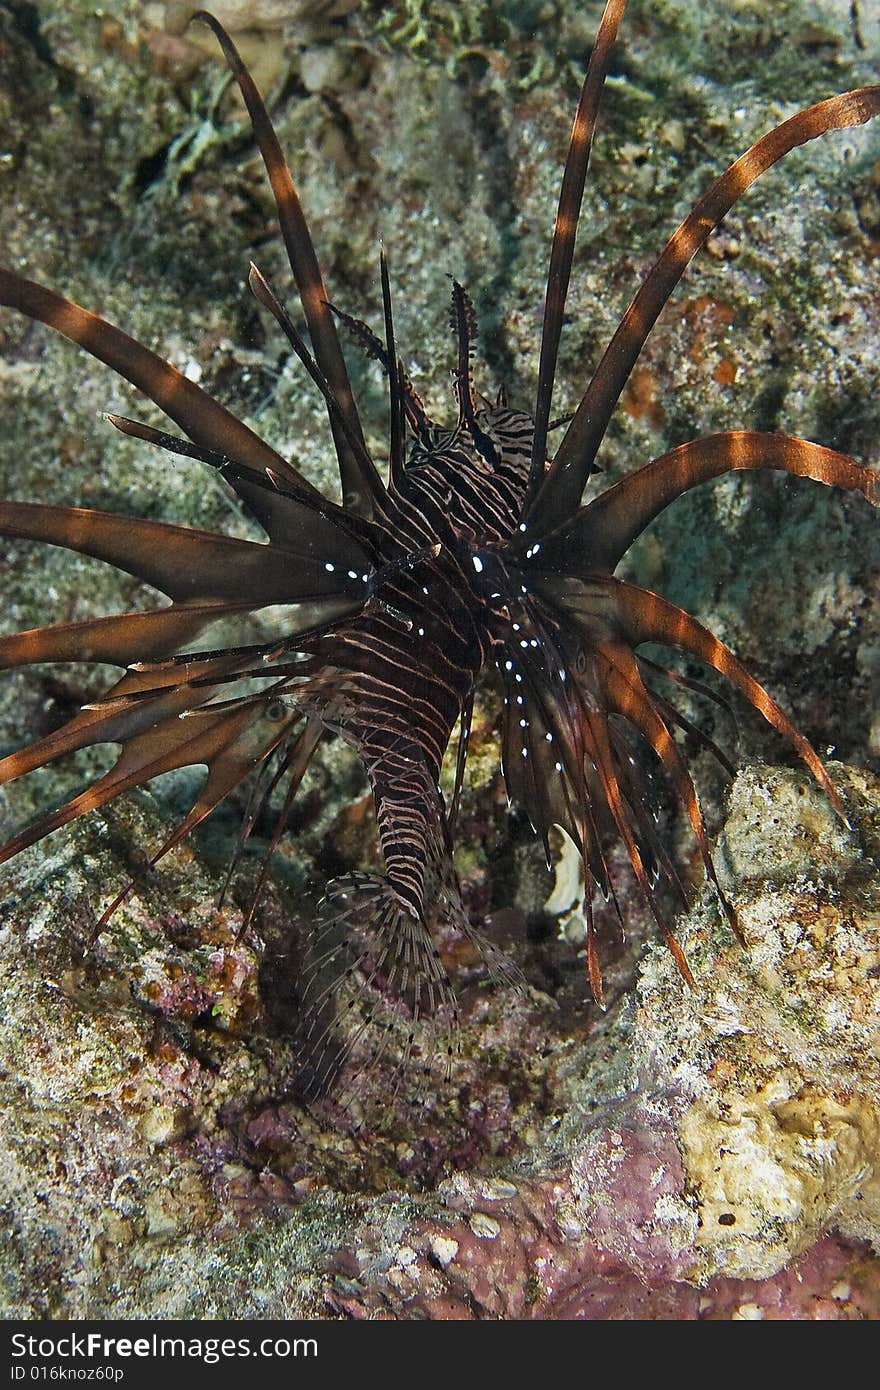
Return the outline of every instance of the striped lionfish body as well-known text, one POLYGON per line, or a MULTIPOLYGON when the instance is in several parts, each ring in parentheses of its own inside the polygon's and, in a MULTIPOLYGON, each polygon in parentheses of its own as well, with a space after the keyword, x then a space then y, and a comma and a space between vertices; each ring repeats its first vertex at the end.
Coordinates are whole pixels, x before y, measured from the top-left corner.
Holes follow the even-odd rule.
MULTIPOLYGON (((332 663, 337 677, 330 693, 320 689, 315 700, 301 688, 296 702, 351 743, 364 762, 375 803, 380 845, 386 872, 383 880, 354 876, 329 886, 309 956, 325 966, 306 966, 304 999, 306 1063, 303 1079, 311 1089, 322 1089, 327 1071, 337 1069, 340 1059, 327 1042, 338 1008, 335 986, 340 974, 338 942, 341 925, 351 929, 359 912, 380 935, 379 954, 384 975, 410 994, 413 1014, 435 1014, 441 1002, 453 1016, 456 1004, 433 946, 428 920, 434 907, 472 938, 476 937, 463 910, 451 861, 449 820, 439 786, 440 768, 456 723, 464 715, 468 727, 475 683, 488 658, 499 660, 511 622, 496 553, 516 532, 529 472, 532 422, 520 413, 499 409, 473 413, 473 429, 442 430, 426 425, 414 443, 399 483, 389 486, 383 521, 386 575, 363 612, 333 632, 319 670, 332 663), (332 1015, 329 1022, 313 999, 325 999, 332 1015)), ((467 731, 463 731, 455 805, 464 768, 467 731)))
MULTIPOLYGON (((63 727, 0 761, 0 780, 10 780, 89 744, 118 744, 116 765, 78 796, 7 841, 0 862, 121 793, 176 767, 206 765, 207 776, 190 812, 152 856, 156 862, 253 773, 252 808, 281 803, 246 927, 314 750, 326 735, 341 736, 361 757, 373 793, 384 872, 343 878, 328 886, 305 955, 299 1026, 303 1089, 315 1095, 329 1087, 370 1020, 374 996, 393 996, 412 1020, 454 1019, 455 997, 435 945, 437 922, 451 922, 481 943, 464 913, 451 853, 477 679, 486 666, 496 666, 503 691, 502 763, 509 799, 524 808, 545 844, 554 825, 566 831, 584 858, 587 960, 593 994, 603 1001, 592 914, 593 890, 614 898, 605 847, 609 831, 621 839, 638 883, 685 978, 690 972, 662 908, 664 890, 681 882, 649 812, 634 743, 650 747, 686 812, 699 853, 734 932, 737 918, 717 883, 698 798, 672 730, 695 731, 662 691, 683 678, 638 654, 643 643, 667 645, 718 670, 788 739, 842 814, 840 801, 818 756, 766 691, 706 627, 659 595, 615 577, 622 556, 663 508, 694 486, 734 470, 780 470, 877 499, 877 475, 844 454, 792 436, 740 430, 696 438, 651 461, 583 504, 609 419, 655 321, 690 260, 750 183, 790 150, 828 131, 865 123, 880 111, 880 87, 862 88, 818 103, 775 127, 714 182, 677 229, 636 292, 552 458, 547 459, 553 383, 580 206, 600 98, 625 2, 607 0, 576 114, 552 243, 536 396, 529 414, 476 394, 470 369, 475 319, 466 292, 453 281, 451 322, 456 348, 457 422, 445 429, 429 419, 397 355, 388 268, 381 256, 383 333, 331 308, 295 186, 262 101, 228 34, 205 12, 241 90, 270 180, 312 348, 255 266, 249 287, 280 328, 325 401, 342 483, 342 505, 328 500, 286 459, 167 362, 102 319, 13 272, 0 269, 0 302, 47 324, 103 361, 151 398, 182 431, 180 437, 114 414, 117 429, 217 470, 268 535, 265 544, 84 509, 11 502, 0 504, 1 534, 45 541, 110 562, 167 596, 166 607, 26 631, 0 639, 0 665, 86 660, 123 668, 105 696, 80 710, 63 727), (339 320, 388 376, 390 422, 387 477, 367 450, 337 333, 339 320), (245 620, 279 604, 291 614, 286 632, 271 641, 213 648, 205 635, 219 618, 245 620), (460 727, 454 789, 448 806, 439 788, 441 767, 456 725, 460 727), (346 1031, 347 1008, 360 1001, 359 1023, 346 1031)), ((104 926, 128 888, 107 907, 95 930, 104 926)))

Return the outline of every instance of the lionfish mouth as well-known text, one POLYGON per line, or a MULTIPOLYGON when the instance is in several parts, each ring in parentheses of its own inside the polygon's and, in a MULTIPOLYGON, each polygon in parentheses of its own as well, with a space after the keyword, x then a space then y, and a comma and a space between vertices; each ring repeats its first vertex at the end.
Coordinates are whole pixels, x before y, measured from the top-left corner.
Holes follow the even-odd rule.
MULTIPOLYGON (((106 419, 121 432, 215 470, 266 533, 266 544, 89 509, 10 501, 0 504, 0 532, 95 557, 153 587, 170 601, 166 607, 41 627, 0 638, 1 666, 76 661, 122 667, 114 684, 55 731, 0 760, 0 782, 10 781, 81 748, 107 743, 121 748, 115 765, 86 790, 6 841, 0 863, 86 813, 172 769, 203 764, 207 776, 189 812, 150 857, 154 865, 249 777, 255 781, 244 837, 261 811, 275 806, 275 826, 242 931, 251 924, 298 790, 321 740, 332 734, 349 741, 362 759, 375 804, 383 872, 352 875, 329 884, 305 952, 298 1024, 303 1092, 324 1094, 365 1041, 384 1000, 400 1025, 402 1066, 422 1025, 451 1053, 457 999, 435 945, 436 920, 451 923, 488 951, 497 974, 511 976, 466 917, 452 856, 477 680, 494 665, 504 694, 500 756, 509 799, 524 808, 549 852, 549 832, 560 826, 581 851, 588 981, 600 1005, 604 989, 591 904, 597 889, 616 905, 606 838, 615 834, 685 981, 692 977, 664 907, 668 889, 687 895, 650 813, 634 744, 651 749, 686 814, 703 865, 732 931, 739 932, 734 907, 719 886, 697 793, 672 730, 699 733, 653 683, 696 684, 639 652, 646 643, 667 646, 720 672, 793 747, 842 816, 841 801, 814 749, 731 652, 691 614, 615 574, 631 545, 667 505, 704 482, 738 470, 778 470, 878 500, 878 476, 845 454, 786 434, 731 430, 684 442, 583 502, 611 416, 656 320, 691 259, 749 185, 789 151, 830 131, 861 125, 880 113, 880 87, 860 88, 817 103, 773 128, 715 180, 676 229, 636 292, 572 416, 551 421, 553 389, 580 208, 603 85, 613 59, 625 0, 607 0, 575 115, 551 247, 536 393, 527 413, 477 395, 471 375, 476 319, 466 291, 453 280, 451 312, 458 419, 447 429, 430 419, 397 351, 388 263, 381 253, 382 333, 331 305, 294 182, 261 97, 227 32, 208 12, 194 16, 214 32, 242 95, 270 183, 311 346, 256 265, 250 266, 249 288, 276 323, 326 404, 343 502, 327 500, 293 464, 172 365, 97 315, 10 270, 0 269, 0 302, 53 328, 142 390, 183 433, 178 436, 114 413, 106 419), (380 470, 368 450, 336 324, 382 367, 388 382, 387 468, 380 470), (281 613, 281 629, 271 640, 210 649, 193 645, 220 619, 242 623, 269 611, 281 613), (456 723, 460 730, 452 796, 445 801, 437 781, 456 723), (560 444, 548 460, 548 433, 565 425, 560 444)), ((133 887, 129 883, 97 918, 96 937, 133 887)), ((728 772, 726 755, 702 735, 728 772)))

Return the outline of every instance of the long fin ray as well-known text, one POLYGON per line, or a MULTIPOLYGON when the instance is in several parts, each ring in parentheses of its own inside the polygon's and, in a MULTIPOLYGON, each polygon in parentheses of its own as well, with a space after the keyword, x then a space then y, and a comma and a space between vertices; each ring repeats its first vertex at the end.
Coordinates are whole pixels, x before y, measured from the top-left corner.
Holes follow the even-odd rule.
POLYGON ((160 590, 176 602, 222 600, 244 602, 249 608, 349 596, 353 603, 366 598, 364 575, 370 571, 366 553, 354 550, 351 542, 329 519, 319 537, 312 530, 299 548, 293 535, 288 546, 266 545, 191 528, 87 509, 18 502, 0 502, 0 535, 46 542, 103 560, 160 590), (352 580, 346 576, 355 563, 363 567, 352 580))
POLYGON ((531 539, 554 528, 575 513, 612 413, 656 319, 690 261, 737 200, 757 178, 791 150, 831 131, 864 124, 880 112, 880 86, 870 86, 841 94, 805 108, 767 133, 716 179, 673 234, 628 307, 601 360, 534 499, 528 519, 531 539))
POLYGON ((528 497, 533 494, 543 475, 553 387, 565 305, 572 265, 577 230, 593 137, 602 93, 626 0, 608 0, 602 16, 584 81, 574 121, 562 180, 549 264, 543 322, 528 497))
POLYGON ((613 570, 633 542, 663 509, 693 487, 732 472, 750 470, 777 470, 846 490, 861 492, 873 505, 880 505, 880 476, 841 452, 786 434, 739 430, 713 434, 683 443, 621 479, 577 511, 574 517, 541 542, 537 564, 576 572, 577 557, 585 556, 590 570, 613 570))
POLYGON ((349 431, 360 441, 364 451, 356 456, 344 432, 331 414, 330 421, 338 456, 344 503, 348 509, 367 516, 380 507, 385 494, 385 487, 365 448, 362 429, 317 257, 292 175, 261 97, 230 36, 213 15, 201 9, 191 17, 205 23, 213 31, 242 94, 274 196, 280 227, 296 283, 318 364, 349 427, 349 431))
POLYGON ((0 266, 0 302, 42 322, 104 362, 153 400, 194 442, 248 466, 274 470, 294 492, 317 497, 321 495, 287 461, 208 394, 168 362, 102 318, 49 289, 0 266))

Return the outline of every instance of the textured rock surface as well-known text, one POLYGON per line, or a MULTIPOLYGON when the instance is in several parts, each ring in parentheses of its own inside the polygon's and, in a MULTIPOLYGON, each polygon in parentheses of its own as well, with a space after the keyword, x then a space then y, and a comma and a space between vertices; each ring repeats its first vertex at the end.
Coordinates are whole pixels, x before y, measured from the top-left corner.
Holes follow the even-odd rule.
MULTIPOLYGON (((487 696, 478 724, 460 866, 475 915, 493 910, 497 940, 518 955, 533 989, 516 1000, 486 987, 460 941, 444 945, 464 994, 463 1057, 452 1086, 413 1104, 412 1087, 359 1137, 343 1113, 305 1114, 289 1101, 284 987, 304 916, 324 878, 373 854, 362 783, 337 749, 314 777, 257 940, 234 942, 253 864, 225 910, 213 906, 240 808, 232 808, 128 905, 91 955, 82 955, 95 911, 162 837, 186 786, 177 779, 62 835, 4 872, 3 1093, 4 1307, 23 1315, 283 1316, 313 1314, 546 1317, 876 1317, 878 1270, 865 1242, 877 1238, 876 786, 852 773, 853 835, 796 773, 753 770, 738 783, 724 851, 750 950, 733 948, 708 897, 683 929, 701 989, 689 997, 660 950, 650 950, 635 996, 626 997, 649 925, 627 896, 628 949, 604 931, 612 1008, 604 1021, 587 1004, 576 930, 561 942, 541 906, 551 887, 527 833, 504 814, 487 696)), ((223 11, 265 86, 294 165, 335 299, 375 318, 377 240, 390 247, 402 346, 434 411, 448 413, 447 271, 467 282, 481 315, 482 384, 527 401, 536 372, 542 279, 561 165, 584 59, 601 5, 351 5, 236 4, 223 11), (279 35, 279 8, 297 20, 279 35)), ((156 4, 13 4, 0 13, 0 237, 8 263, 60 288, 163 350, 326 485, 333 482, 322 411, 242 288, 250 254, 282 289, 287 285, 264 179, 212 46, 156 4)), ((878 463, 878 128, 820 140, 770 174, 729 217, 661 320, 617 415, 603 461, 610 476, 693 435, 742 425, 792 431, 878 463)), ((596 145, 555 408, 570 406, 638 279, 693 199, 750 141, 801 104, 877 77, 880 7, 872 2, 632 2, 596 145)), ((856 764, 877 756, 880 540, 875 513, 855 499, 768 476, 700 489, 660 519, 632 559, 638 578, 699 614, 758 672, 815 743, 856 764)), ((215 481, 110 434, 102 409, 154 418, 108 373, 40 329, 0 315, 0 491, 7 496, 88 505, 251 534, 215 481)), ((63 553, 3 543, 4 630, 134 605, 146 598, 132 582, 63 553)), ((0 746, 45 730, 92 692, 80 671, 18 673, 0 683, 0 746)), ((0 821, 10 829, 93 773, 98 754, 86 753, 3 794, 0 821)), ((354 367, 377 450, 385 433, 381 382, 365 365, 354 367)), ((744 748, 777 759, 776 737, 745 719, 744 748)), ((723 717, 699 710, 701 722, 729 743, 723 717)), ((702 768, 707 804, 722 805, 712 772, 702 768)))
MULTIPOLYGON (((544 1318, 876 1317, 880 1286, 868 1246, 880 1233, 880 879, 876 869, 880 799, 877 781, 834 768, 856 828, 839 835, 821 796, 795 772, 752 770, 738 779, 721 854, 745 866, 732 884, 749 949, 734 945, 708 892, 683 924, 682 938, 700 984, 687 993, 661 949, 651 949, 634 994, 621 996, 602 1024, 567 1029, 547 1001, 465 991, 464 1055, 450 1086, 416 1105, 404 1084, 396 1112, 352 1135, 350 1119, 325 1106, 310 1114, 284 1098, 284 1039, 272 1041, 253 948, 235 945, 236 916, 180 902, 181 885, 165 884, 83 959, 95 841, 72 831, 55 854, 16 868, 3 944, 3 1104, 6 1140, 0 1166, 7 1230, 3 1267, 8 1312, 28 1315, 281 1316, 310 1315, 544 1318), (799 844, 800 866, 774 860, 754 819, 757 802, 785 827, 785 856, 799 844)), ((211 885, 192 860, 184 865, 193 905, 209 899, 211 885)))
POLYGON ((637 993, 610 1018, 605 1042, 616 1060, 608 1069, 593 1038, 577 1054, 578 1077, 563 1123, 502 1180, 458 1177, 441 1187, 444 1214, 391 1231, 370 1224, 358 1233, 358 1257, 336 1289, 340 1306, 355 1316, 390 1310, 395 1315, 537 1317, 876 1317, 877 1272, 860 1241, 876 1241, 880 1227, 880 986, 878 980, 880 881, 876 869, 878 785, 837 768, 857 829, 835 842, 835 826, 821 799, 794 773, 748 772, 737 781, 723 845, 743 854, 750 839, 760 852, 734 888, 749 950, 744 954, 719 927, 717 908, 707 902, 693 910, 681 934, 700 985, 690 994, 674 976, 667 955, 653 951, 640 976, 637 993), (799 871, 773 860, 754 818, 758 799, 802 852, 799 871), (851 1303, 854 1270, 867 1305, 851 1303))

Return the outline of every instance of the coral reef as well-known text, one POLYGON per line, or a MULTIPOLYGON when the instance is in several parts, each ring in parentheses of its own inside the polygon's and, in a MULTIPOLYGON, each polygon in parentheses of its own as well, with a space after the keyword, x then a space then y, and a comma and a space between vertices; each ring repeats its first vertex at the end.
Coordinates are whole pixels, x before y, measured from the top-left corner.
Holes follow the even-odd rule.
MULTIPOLYGON (((443 943, 465 999, 461 1058, 448 1086, 408 1078, 380 1123, 369 1115, 370 1093, 395 1080, 380 1069, 349 1110, 294 1105, 285 1022, 302 921, 326 877, 375 853, 356 773, 342 749, 329 749, 284 853, 256 936, 235 942, 255 863, 245 856, 241 885, 216 906, 239 810, 232 806, 133 896, 92 954, 83 953, 97 904, 142 866, 186 789, 175 779, 49 841, 3 873, 0 1189, 8 1238, 1 1257, 4 1316, 675 1318, 876 1318, 880 1301, 878 1137, 878 795, 871 775, 832 766, 855 828, 849 832, 799 772, 751 766, 736 782, 719 857, 749 941, 746 954, 731 941, 707 892, 681 927, 699 991, 685 991, 622 879, 629 942, 603 920, 610 1012, 589 1006, 576 922, 564 934, 543 906, 552 888, 526 827, 506 815, 485 693, 463 813, 461 870, 470 906, 524 969, 530 989, 517 995, 487 985, 462 939, 443 943)), ((387 243, 400 311, 399 340, 432 409, 444 415, 451 353, 445 329, 448 270, 469 284, 481 321, 481 378, 527 400, 535 375, 542 279, 560 169, 585 52, 601 5, 504 6, 467 3, 456 30, 444 5, 237 5, 220 16, 243 33, 293 161, 334 294, 347 309, 376 316, 376 243, 387 243)), ((9 260, 158 345, 325 485, 330 474, 322 409, 242 291, 248 256, 285 285, 268 192, 215 54, 156 4, 12 4, 0 16, 0 230, 9 260)), ((814 437, 877 466, 879 133, 870 128, 820 142, 777 168, 719 230, 649 343, 602 460, 611 476, 693 434, 745 425, 814 437)), ((876 4, 643 1, 634 4, 603 114, 573 282, 558 409, 575 401, 634 284, 682 212, 724 163, 796 105, 876 78, 880 9, 876 4)), ((880 538, 870 509, 805 483, 754 477, 700 490, 659 520, 638 550, 636 575, 705 619, 752 665, 816 744, 854 765, 877 757, 880 538)), ((144 414, 111 375, 26 322, 3 315, 0 468, 4 495, 101 507, 251 534, 219 485, 108 433, 101 410, 144 414)), ((137 599, 97 563, 9 544, 0 557, 6 631, 46 618, 79 619, 137 599)), ((89 694, 74 669, 21 673, 0 683, 0 743, 11 746, 24 720, 41 729, 89 694)), ((10 826, 85 776, 93 753, 0 801, 10 826)), ((382 384, 368 365, 354 364, 376 442, 384 433, 382 384)), ((749 717, 742 747, 774 762, 781 746, 749 717)), ((700 708, 700 722, 729 744, 724 714, 700 708)), ((704 767, 704 797, 722 819, 720 785, 704 767)))

